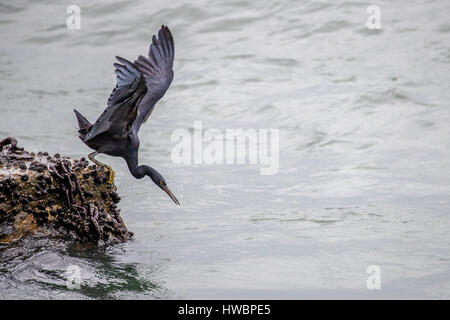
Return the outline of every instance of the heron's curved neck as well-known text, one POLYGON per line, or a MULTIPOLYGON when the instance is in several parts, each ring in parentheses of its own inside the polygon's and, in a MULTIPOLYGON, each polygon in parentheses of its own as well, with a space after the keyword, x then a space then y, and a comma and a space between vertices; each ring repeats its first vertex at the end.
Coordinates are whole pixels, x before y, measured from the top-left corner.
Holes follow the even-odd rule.
POLYGON ((154 173, 156 170, 146 165, 140 165, 139 167, 137 159, 135 159, 131 157, 126 157, 125 159, 127 163, 129 169, 131 173, 136 179, 140 179, 146 176, 152 177, 154 173))

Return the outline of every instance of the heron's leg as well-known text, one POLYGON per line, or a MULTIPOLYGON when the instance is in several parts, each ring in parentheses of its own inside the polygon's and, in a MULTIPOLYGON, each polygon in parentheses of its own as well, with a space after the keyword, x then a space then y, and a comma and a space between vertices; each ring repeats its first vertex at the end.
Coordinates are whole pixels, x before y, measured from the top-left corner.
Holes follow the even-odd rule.
POLYGON ((114 178, 115 174, 112 168, 109 166, 103 163, 102 163, 94 158, 99 152, 96 151, 91 153, 87 157, 97 165, 106 169, 109 173, 109 178, 108 182, 109 184, 113 184, 114 182, 114 178))

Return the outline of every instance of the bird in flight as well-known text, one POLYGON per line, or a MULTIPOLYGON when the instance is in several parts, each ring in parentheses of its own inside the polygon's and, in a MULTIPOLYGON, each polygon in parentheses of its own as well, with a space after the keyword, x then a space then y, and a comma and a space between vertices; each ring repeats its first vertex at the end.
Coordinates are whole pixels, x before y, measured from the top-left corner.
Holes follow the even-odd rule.
POLYGON ((79 137, 84 143, 95 151, 89 154, 89 159, 99 166, 108 169, 110 176, 109 183, 113 183, 114 173, 111 167, 104 164, 95 159, 96 155, 101 153, 124 158, 132 175, 138 179, 148 176, 159 187, 166 192, 175 203, 179 205, 178 201, 167 185, 161 174, 151 167, 146 165, 138 165, 138 158, 139 142, 138 133, 141 126, 148 118, 152 112, 156 103, 162 98, 169 87, 173 79, 174 43, 172 35, 168 27, 163 25, 157 35, 153 36, 147 57, 141 55, 133 62, 117 56, 118 63, 114 63, 117 83, 107 102, 107 107, 94 124, 92 124, 76 110, 74 110, 78 120, 79 128, 79 137))

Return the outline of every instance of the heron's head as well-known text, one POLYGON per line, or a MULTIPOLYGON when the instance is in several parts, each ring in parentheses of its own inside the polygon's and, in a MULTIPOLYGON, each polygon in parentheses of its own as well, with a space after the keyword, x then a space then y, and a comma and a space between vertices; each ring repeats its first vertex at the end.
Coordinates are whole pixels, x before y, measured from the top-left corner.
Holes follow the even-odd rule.
POLYGON ((156 170, 152 170, 154 171, 149 175, 153 182, 157 185, 168 194, 171 199, 179 206, 180 206, 180 204, 176 197, 174 195, 169 189, 165 180, 162 176, 163 175, 159 174, 156 170))

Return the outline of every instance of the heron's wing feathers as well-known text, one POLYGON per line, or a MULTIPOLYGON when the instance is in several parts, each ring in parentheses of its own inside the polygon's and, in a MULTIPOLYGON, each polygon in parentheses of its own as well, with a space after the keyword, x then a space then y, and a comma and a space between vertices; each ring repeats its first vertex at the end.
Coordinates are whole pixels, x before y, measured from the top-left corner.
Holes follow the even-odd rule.
POLYGON ((102 133, 107 131, 111 134, 123 134, 130 128, 137 116, 137 110, 140 102, 144 96, 147 90, 142 73, 129 61, 120 57, 116 57, 119 62, 114 64, 115 68, 116 78, 117 83, 109 98, 107 107, 87 134, 85 141, 89 140, 102 133))
POLYGON ((162 98, 169 87, 173 79, 174 43, 172 35, 168 27, 166 26, 162 26, 158 33, 157 38, 154 34, 149 50, 148 57, 140 56, 134 61, 134 65, 136 65, 143 74, 146 84, 148 90, 138 109, 138 114, 134 124, 135 129, 138 130, 141 124, 146 121, 151 113, 156 102, 162 98))

